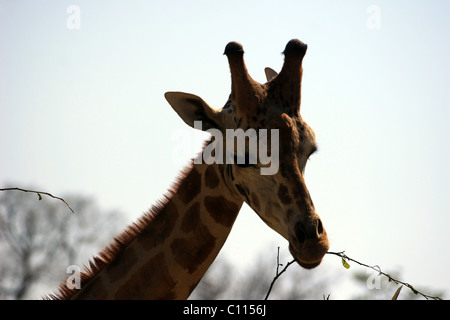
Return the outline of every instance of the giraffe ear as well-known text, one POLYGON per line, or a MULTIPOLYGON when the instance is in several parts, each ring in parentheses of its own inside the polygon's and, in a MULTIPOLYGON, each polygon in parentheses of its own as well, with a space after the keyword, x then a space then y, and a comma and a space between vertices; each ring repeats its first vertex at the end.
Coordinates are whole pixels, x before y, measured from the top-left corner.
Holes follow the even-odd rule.
POLYGON ((278 75, 278 73, 274 70, 272 68, 266 67, 264 71, 265 71, 265 76, 266 74, 267 81, 270 81, 278 75))
POLYGON ((203 131, 213 128, 221 130, 219 112, 211 107, 201 98, 195 95, 181 92, 166 92, 165 97, 166 99, 172 107, 183 120, 187 124, 192 127, 197 129, 198 125, 194 127, 194 121, 201 121, 202 125, 201 127, 203 131))

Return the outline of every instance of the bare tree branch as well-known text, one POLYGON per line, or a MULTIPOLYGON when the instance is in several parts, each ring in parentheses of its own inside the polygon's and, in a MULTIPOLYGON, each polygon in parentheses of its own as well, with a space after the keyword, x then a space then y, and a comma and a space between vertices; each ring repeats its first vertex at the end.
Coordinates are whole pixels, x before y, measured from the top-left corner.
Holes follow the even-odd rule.
POLYGON ((75 213, 73 209, 70 206, 64 199, 53 195, 47 192, 38 191, 30 190, 15 187, 13 188, 0 188, 0 191, 20 191, 25 192, 36 193, 38 196, 40 201, 42 198, 42 194, 53 198, 61 201, 69 208, 72 213, 75 213))
MULTIPOLYGON (((67 276, 66 271, 68 265, 76 265, 82 267, 91 257, 92 252, 96 252, 105 246, 116 233, 120 232, 123 215, 116 211, 104 211, 96 205, 96 201, 88 197, 74 195, 64 197, 76 214, 71 214, 65 205, 61 205, 60 201, 48 200, 38 204, 36 195, 32 196, 23 192, 12 192, 0 192, 0 299, 39 299, 55 288, 67 276), (99 233, 99 228, 103 230, 99 233)), ((43 190, 40 188, 24 187, 24 189, 43 190)))
POLYGON ((272 281, 264 299, 265 300, 267 300, 269 296, 274 284, 279 277, 286 271, 289 266, 295 262, 295 259, 287 263, 285 267, 279 273, 279 267, 283 265, 279 263, 279 250, 280 248, 278 246, 277 255, 277 263, 276 274, 272 281))
MULTIPOLYGON (((435 296, 431 296, 423 293, 414 288, 411 284, 401 281, 382 271, 378 265, 371 266, 360 262, 347 256, 344 251, 338 252, 332 252, 328 251, 327 254, 335 255, 341 257, 344 267, 348 269, 350 267, 347 261, 351 261, 356 263, 360 265, 371 269, 388 278, 389 282, 393 282, 404 286, 410 289, 414 294, 418 294, 422 296, 426 299, 438 300, 442 300, 442 298, 435 296)), ((273 279, 264 300, 267 300, 269 296, 273 286, 277 279, 286 271, 289 266, 295 262, 295 259, 287 263, 285 267, 279 273, 279 267, 283 265, 279 263, 279 248, 278 246, 277 257, 277 262, 276 275, 273 279)), ((402 287, 401 285, 397 290, 392 299, 397 299, 402 287)), ((327 301, 329 298, 328 294, 327 301)))
POLYGON ((425 299, 442 300, 440 297, 436 296, 431 296, 423 293, 414 288, 413 286, 408 283, 399 280, 394 278, 390 275, 382 271, 380 267, 377 265, 371 266, 364 263, 362 263, 356 260, 349 257, 344 253, 346 251, 336 252, 330 252, 330 251, 326 253, 338 256, 346 262, 347 261, 351 261, 356 263, 360 265, 371 269, 388 278, 389 282, 391 281, 397 284, 400 284, 406 287, 407 287, 416 294, 418 294, 424 297, 425 299))

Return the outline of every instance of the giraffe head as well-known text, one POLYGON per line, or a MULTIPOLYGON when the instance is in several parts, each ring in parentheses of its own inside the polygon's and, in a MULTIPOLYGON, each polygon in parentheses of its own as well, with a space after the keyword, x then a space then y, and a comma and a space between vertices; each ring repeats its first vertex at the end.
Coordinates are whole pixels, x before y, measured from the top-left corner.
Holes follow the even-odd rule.
POLYGON ((320 264, 329 247, 326 231, 315 209, 304 180, 304 172, 307 160, 317 149, 314 131, 300 116, 302 67, 302 61, 307 49, 307 45, 298 40, 290 40, 284 51, 285 59, 283 67, 279 74, 270 69, 266 69, 267 83, 261 84, 252 79, 249 75, 243 59, 244 51, 240 43, 230 42, 224 50, 230 65, 232 88, 230 96, 224 107, 219 110, 212 108, 203 100, 195 95, 179 92, 167 92, 165 97, 174 109, 188 125, 198 128, 195 121, 201 121, 201 128, 212 133, 216 143, 215 156, 223 154, 223 162, 216 158, 222 171, 222 175, 228 188, 244 201, 273 229, 288 240, 290 252, 302 267, 313 268, 320 264), (235 141, 235 134, 230 145, 230 136, 226 133, 239 131, 249 133, 242 150, 235 141), (271 164, 263 160, 261 150, 271 155, 271 164), (262 169, 270 167, 270 174, 262 174, 262 169), (258 148, 252 148, 251 143, 259 143, 258 148), (260 139, 250 138, 252 134, 260 139), (266 140, 266 146, 261 145, 266 140), (261 139, 264 134, 266 139, 261 139))

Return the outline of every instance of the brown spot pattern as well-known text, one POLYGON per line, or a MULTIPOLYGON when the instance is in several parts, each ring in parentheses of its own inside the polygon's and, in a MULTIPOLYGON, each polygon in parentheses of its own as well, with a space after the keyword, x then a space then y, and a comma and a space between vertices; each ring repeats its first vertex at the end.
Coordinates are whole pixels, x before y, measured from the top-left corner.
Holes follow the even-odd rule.
POLYGON ((207 167, 205 174, 205 185, 209 188, 216 188, 219 184, 219 178, 213 166, 212 167, 211 165, 207 167))
POLYGON ((173 290, 176 283, 175 282, 170 275, 168 271, 168 267, 163 253, 160 253, 152 258, 134 273, 128 281, 118 289, 115 295, 115 299, 130 299, 134 297, 140 297, 140 299, 171 299, 175 298, 173 290))
POLYGON ((211 196, 205 196, 204 203, 205 207, 214 220, 218 223, 223 225, 227 227, 231 227, 237 215, 239 208, 236 204, 225 199, 224 197, 220 196, 215 197, 211 196))
POLYGON ((184 215, 181 226, 181 230, 185 232, 190 232, 195 231, 197 225, 200 224, 200 205, 197 201, 197 203, 193 204, 186 212, 184 215))
POLYGON ((194 167, 191 172, 183 182, 180 186, 177 193, 183 203, 187 204, 198 195, 201 191, 201 175, 195 167, 194 167))
POLYGON ((147 250, 159 245, 169 236, 173 228, 178 217, 178 213, 176 208, 174 204, 170 201, 159 213, 157 213, 144 229, 138 239, 139 243, 147 250))
POLYGON ((215 245, 216 239, 203 224, 196 225, 195 232, 191 232, 187 238, 178 238, 173 241, 171 245, 171 249, 177 263, 185 269, 191 274, 196 271, 199 266, 204 262, 214 249, 215 245))
POLYGON ((124 274, 127 274, 132 267, 137 261, 137 257, 133 249, 129 247, 118 255, 116 259, 111 262, 108 267, 108 272, 106 273, 110 282, 115 282, 122 278, 123 278, 124 274))

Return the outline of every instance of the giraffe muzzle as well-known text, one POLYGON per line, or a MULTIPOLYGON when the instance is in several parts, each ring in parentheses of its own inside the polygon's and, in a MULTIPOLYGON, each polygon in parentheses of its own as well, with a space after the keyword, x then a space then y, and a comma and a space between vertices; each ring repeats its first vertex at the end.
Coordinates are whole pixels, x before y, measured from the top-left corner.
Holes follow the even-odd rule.
POLYGON ((294 228, 295 232, 295 239, 291 240, 289 246, 289 250, 301 267, 308 269, 316 268, 321 262, 325 254, 329 248, 329 243, 327 234, 319 217, 318 218, 307 224, 300 221, 296 223, 294 228))

